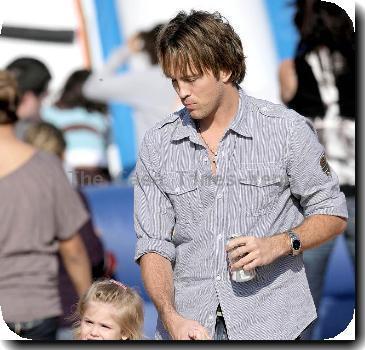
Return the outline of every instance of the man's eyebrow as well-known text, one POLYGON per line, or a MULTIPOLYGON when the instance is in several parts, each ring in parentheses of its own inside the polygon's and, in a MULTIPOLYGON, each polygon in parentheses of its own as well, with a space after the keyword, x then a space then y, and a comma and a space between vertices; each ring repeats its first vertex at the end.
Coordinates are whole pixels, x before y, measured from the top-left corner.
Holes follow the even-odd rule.
MULTIPOLYGON (((179 79, 184 80, 193 78, 197 78, 201 75, 197 73, 195 74, 191 73, 193 74, 185 75, 183 75, 179 77, 179 79)), ((176 80, 177 78, 173 76, 168 76, 166 77, 172 80, 176 80)))

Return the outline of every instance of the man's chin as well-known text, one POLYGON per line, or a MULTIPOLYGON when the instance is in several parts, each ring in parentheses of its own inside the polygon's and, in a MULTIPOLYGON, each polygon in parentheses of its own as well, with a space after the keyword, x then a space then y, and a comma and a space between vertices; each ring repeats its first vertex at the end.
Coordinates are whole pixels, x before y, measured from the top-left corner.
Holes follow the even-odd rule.
POLYGON ((192 119, 196 120, 200 120, 204 118, 204 116, 203 116, 199 113, 197 111, 193 110, 194 111, 189 111, 189 113, 192 119))

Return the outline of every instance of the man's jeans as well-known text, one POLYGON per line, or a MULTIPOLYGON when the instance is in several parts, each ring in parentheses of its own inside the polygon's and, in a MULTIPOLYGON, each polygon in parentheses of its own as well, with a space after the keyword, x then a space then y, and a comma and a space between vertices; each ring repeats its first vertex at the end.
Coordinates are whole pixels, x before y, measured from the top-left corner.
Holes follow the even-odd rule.
MULTIPOLYGON (((216 319, 216 323, 215 330, 214 339, 212 340, 229 340, 227 333, 227 331, 223 317, 218 316, 216 319)), ((299 337, 294 340, 301 340, 301 334, 299 337)))
POLYGON ((38 340, 51 341, 56 340, 56 333, 58 325, 58 317, 48 318, 39 320, 35 320, 27 322, 16 322, 18 323, 7 322, 9 329, 17 334, 22 337, 34 340, 38 340))
POLYGON ((214 336, 214 340, 229 340, 228 337, 226 328, 224 320, 224 318, 220 316, 217 316, 216 321, 215 332, 214 336))

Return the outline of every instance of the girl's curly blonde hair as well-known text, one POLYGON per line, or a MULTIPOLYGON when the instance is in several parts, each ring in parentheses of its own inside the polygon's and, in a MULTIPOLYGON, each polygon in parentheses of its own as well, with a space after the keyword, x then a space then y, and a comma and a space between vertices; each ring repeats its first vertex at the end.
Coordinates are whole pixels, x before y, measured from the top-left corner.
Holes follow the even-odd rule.
POLYGON ((94 282, 87 292, 79 300, 75 314, 73 315, 74 325, 74 333, 75 339, 80 339, 80 328, 81 320, 88 306, 88 303, 92 301, 100 302, 113 305, 114 306, 123 335, 129 340, 138 340, 143 338, 143 324, 144 320, 143 309, 143 303, 141 298, 135 290, 116 281, 112 280, 101 280, 94 282))

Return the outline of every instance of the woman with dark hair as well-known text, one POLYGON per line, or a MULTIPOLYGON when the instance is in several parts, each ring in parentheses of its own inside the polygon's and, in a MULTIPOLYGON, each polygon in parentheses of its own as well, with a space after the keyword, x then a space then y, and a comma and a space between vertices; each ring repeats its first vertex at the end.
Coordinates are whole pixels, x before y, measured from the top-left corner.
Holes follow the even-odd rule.
POLYGON ((87 97, 108 103, 116 102, 128 105, 134 109, 133 115, 136 128, 136 136, 137 146, 139 146, 146 131, 151 128, 160 120, 165 116, 174 111, 179 104, 178 100, 170 81, 165 77, 159 65, 156 50, 156 38, 163 24, 159 24, 148 30, 139 32, 129 38, 126 45, 124 45, 113 52, 104 66, 101 70, 92 74, 88 79, 83 90, 87 97), (122 72, 117 71, 126 63, 134 62, 139 63, 141 68, 135 69, 136 65, 132 65, 130 70, 122 72))
POLYGON ((85 69, 77 70, 72 73, 67 80, 63 88, 59 99, 54 105, 60 109, 68 109, 80 107, 85 109, 89 112, 95 112, 105 113, 107 112, 107 108, 105 104, 91 100, 85 97, 82 92, 83 85, 90 75, 92 71, 85 69))
MULTIPOLYGON (((355 119, 356 93, 356 72, 355 35, 353 25, 351 20, 343 9, 332 3, 319 0, 297 0, 294 20, 300 36, 294 60, 290 59, 281 63, 280 72, 281 94, 283 102, 289 107, 306 116, 313 119, 317 117, 323 119, 326 113, 326 104, 332 103, 325 100, 319 88, 320 82, 316 76, 316 68, 314 68, 313 57, 318 55, 322 67, 328 61, 330 66, 323 68, 331 71, 334 79, 334 84, 338 91, 338 102, 341 115, 349 119, 355 119)), ((326 79, 327 74, 321 78, 326 79)))
POLYGON ((48 67, 41 60, 31 57, 18 57, 12 61, 6 66, 6 70, 12 73, 16 80, 18 85, 19 97, 19 104, 16 112, 19 118, 19 119, 15 127, 15 131, 18 138, 23 140, 24 134, 28 128, 30 126, 40 121, 41 117, 40 112, 45 96, 47 95, 49 83, 52 77, 48 67))
POLYGON ((90 185, 110 180, 107 158, 108 121, 105 114, 107 110, 106 105, 95 101, 84 96, 82 92, 83 85, 90 75, 91 71, 83 69, 72 73, 67 80, 61 92, 60 98, 56 102, 54 106, 44 107, 42 111, 42 116, 44 120, 54 125, 63 131, 66 141, 67 146, 65 154, 65 165, 73 170, 76 176, 76 183, 79 185, 90 185))
POLYGON ((57 253, 59 253, 79 296, 83 294, 91 284, 90 264, 78 231, 88 218, 88 214, 66 178, 59 159, 45 152, 39 151, 17 139, 14 130, 14 126, 17 119, 16 110, 19 101, 16 81, 10 72, 0 71, 0 232, 0 303, 4 319, 10 329, 22 337, 37 340, 54 340, 57 328, 57 316, 61 314, 60 297, 58 291, 57 253))
MULTIPOLYGON (((343 9, 333 3, 317 0, 297 0, 294 21, 300 35, 299 41, 294 60, 286 60, 281 64, 280 71, 281 94, 283 102, 289 107, 310 119, 317 130, 318 136, 325 149, 328 162, 338 176, 341 190, 346 195, 349 217, 345 236, 352 259, 355 260, 355 126, 357 97, 356 86, 356 69, 355 36, 353 25, 351 20, 343 9)), ((305 252, 303 256, 309 284, 317 310, 319 309, 323 283, 328 259, 334 245, 334 241, 330 241, 317 248, 305 252)), ((314 335, 312 326, 303 337, 310 340, 314 335)))

